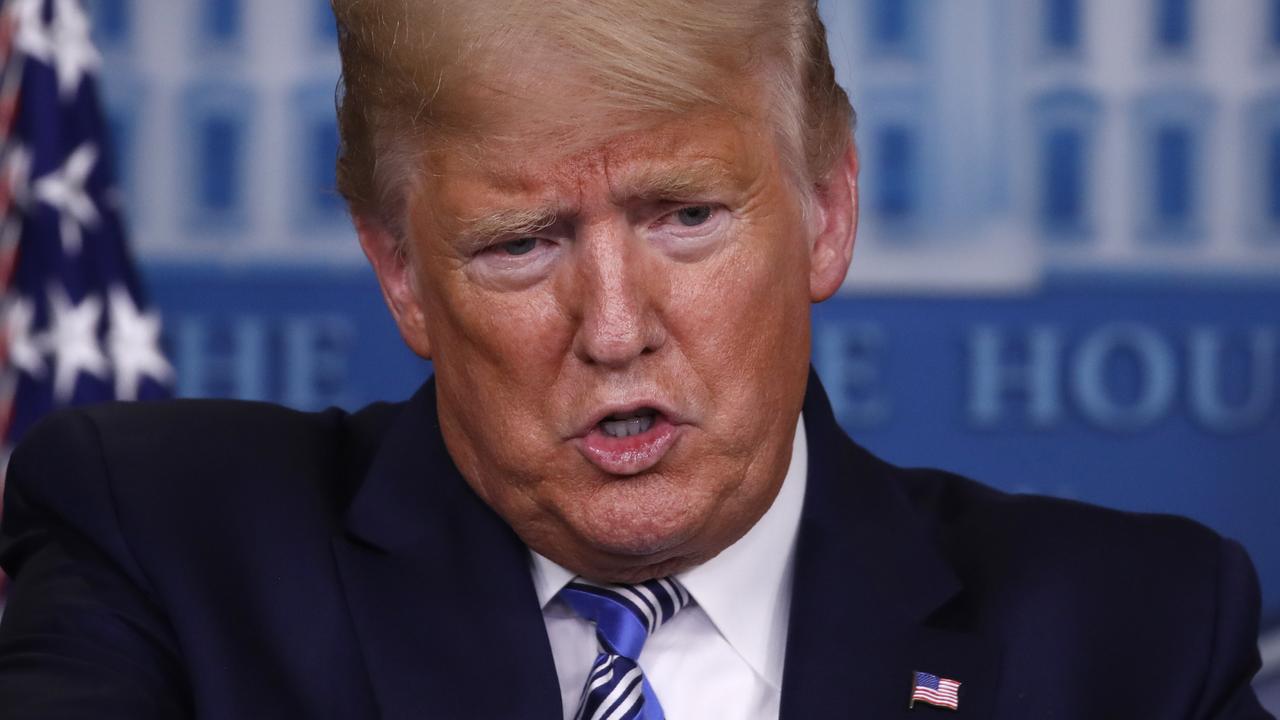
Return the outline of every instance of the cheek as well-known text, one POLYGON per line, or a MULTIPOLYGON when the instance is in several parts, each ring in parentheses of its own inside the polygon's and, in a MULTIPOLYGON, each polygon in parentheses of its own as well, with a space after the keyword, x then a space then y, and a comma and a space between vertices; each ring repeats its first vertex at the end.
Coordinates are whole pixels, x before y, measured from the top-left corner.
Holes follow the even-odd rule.
POLYGON ((545 419, 555 395, 545 392, 549 378, 554 378, 572 337, 550 291, 534 289, 519 293, 487 293, 459 280, 453 285, 437 285, 447 292, 437 293, 428 317, 435 351, 435 369, 440 395, 448 398, 450 414, 459 420, 459 427, 472 442, 475 452, 493 456, 491 462, 508 452, 517 457, 535 452, 544 443, 545 419))
POLYGON ((762 223, 750 228, 737 241, 732 252, 705 267, 686 269, 687 276, 673 283, 672 331, 700 379, 708 386, 726 426, 746 436, 793 403, 791 379, 806 376, 809 347, 809 308, 806 256, 802 236, 780 217, 779 222, 762 223))
POLYGON ((445 282, 434 286, 442 289, 435 293, 428 311, 427 324, 437 349, 438 366, 469 374, 483 373, 513 380, 538 370, 561 355, 570 337, 570 331, 557 307, 553 291, 549 287, 541 286, 518 292, 489 292, 469 281, 460 271, 445 282))
MULTIPOLYGON (((673 298, 680 312, 687 320, 686 334, 708 338, 705 344, 752 354, 776 348, 776 344, 799 329, 794 323, 797 318, 806 317, 809 311, 806 257, 803 237, 785 217, 775 216, 745 224, 728 251, 708 262, 687 266, 680 277, 672 281, 673 298)), ((737 364, 731 354, 723 358, 728 364, 737 364)))

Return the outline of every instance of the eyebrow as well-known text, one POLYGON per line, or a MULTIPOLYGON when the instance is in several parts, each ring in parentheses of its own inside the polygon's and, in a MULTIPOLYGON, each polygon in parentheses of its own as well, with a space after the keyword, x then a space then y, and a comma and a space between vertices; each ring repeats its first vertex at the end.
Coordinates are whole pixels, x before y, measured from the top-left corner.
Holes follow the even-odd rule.
MULTIPOLYGON (((659 168, 639 172, 633 177, 627 179, 611 194, 614 201, 620 204, 643 201, 692 199, 730 182, 729 172, 720 164, 715 162, 703 162, 674 168, 659 168)), ((501 239, 532 234, 547 229, 563 218, 569 211, 557 205, 539 207, 500 209, 474 217, 458 218, 463 227, 456 240, 459 247, 467 252, 477 252, 501 239)))
POLYGON ((549 206, 523 209, 502 209, 473 218, 459 218, 465 227, 459 235, 457 242, 464 250, 479 251, 498 239, 535 233, 545 229, 556 223, 562 212, 558 208, 549 206))
POLYGON ((676 168, 660 168, 642 172, 624 181, 614 194, 615 201, 625 202, 632 200, 670 200, 693 199, 714 189, 727 185, 731 180, 727 169, 718 162, 701 162, 676 168))

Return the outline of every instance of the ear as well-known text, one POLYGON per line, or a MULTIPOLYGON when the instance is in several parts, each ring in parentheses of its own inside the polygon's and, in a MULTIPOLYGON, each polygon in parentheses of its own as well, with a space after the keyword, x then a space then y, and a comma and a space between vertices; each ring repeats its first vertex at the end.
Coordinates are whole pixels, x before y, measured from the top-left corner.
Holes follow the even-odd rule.
POLYGON ((832 296, 842 285, 849 269, 854 248, 858 216, 857 178, 859 166, 856 148, 851 137, 847 149, 823 180, 815 188, 814 212, 812 230, 814 234, 810 249, 810 293, 812 302, 821 302, 832 296))
POLYGON ((431 345, 425 322, 426 316, 418 290, 418 283, 413 263, 408 252, 401 248, 399 242, 381 221, 365 217, 357 217, 354 221, 361 246, 377 277, 385 301, 398 327, 403 339, 413 352, 425 359, 431 360, 431 345))

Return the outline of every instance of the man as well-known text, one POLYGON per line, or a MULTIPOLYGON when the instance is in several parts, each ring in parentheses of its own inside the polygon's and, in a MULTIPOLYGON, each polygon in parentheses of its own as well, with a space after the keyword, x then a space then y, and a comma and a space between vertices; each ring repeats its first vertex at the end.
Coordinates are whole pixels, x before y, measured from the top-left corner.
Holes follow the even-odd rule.
POLYGON ((389 307, 409 347, 434 361, 435 375, 408 403, 307 415, 255 404, 204 403, 102 408, 63 414, 34 432, 12 460, 0 559, 17 582, 0 634, 0 710, 5 718, 788 718, 1265 718, 1248 685, 1256 666, 1257 582, 1241 548, 1185 520, 1117 513, 1064 502, 1003 495, 947 473, 896 469, 865 453, 842 434, 808 362, 809 306, 834 294, 847 272, 854 240, 857 166, 848 101, 835 83, 815 5, 807 0, 629 0, 451 1, 336 0, 344 71, 340 184, 389 307))

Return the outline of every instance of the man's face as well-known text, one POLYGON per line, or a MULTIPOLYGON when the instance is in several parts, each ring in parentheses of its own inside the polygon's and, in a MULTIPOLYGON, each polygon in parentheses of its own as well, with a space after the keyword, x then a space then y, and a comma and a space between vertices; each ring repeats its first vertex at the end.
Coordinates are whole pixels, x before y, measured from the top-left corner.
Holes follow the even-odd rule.
POLYGON ((770 134, 749 122, 708 113, 669 122, 563 157, 532 146, 476 157, 447 153, 433 155, 429 182, 411 203, 409 259, 398 304, 394 272, 363 237, 409 345, 435 362, 440 424, 451 455, 468 482, 532 548, 574 571, 599 579, 632 580, 664 574, 707 560, 746 532, 772 503, 785 472, 807 376, 810 302, 831 290, 814 287, 816 243, 826 216, 822 207, 806 216, 770 134))

